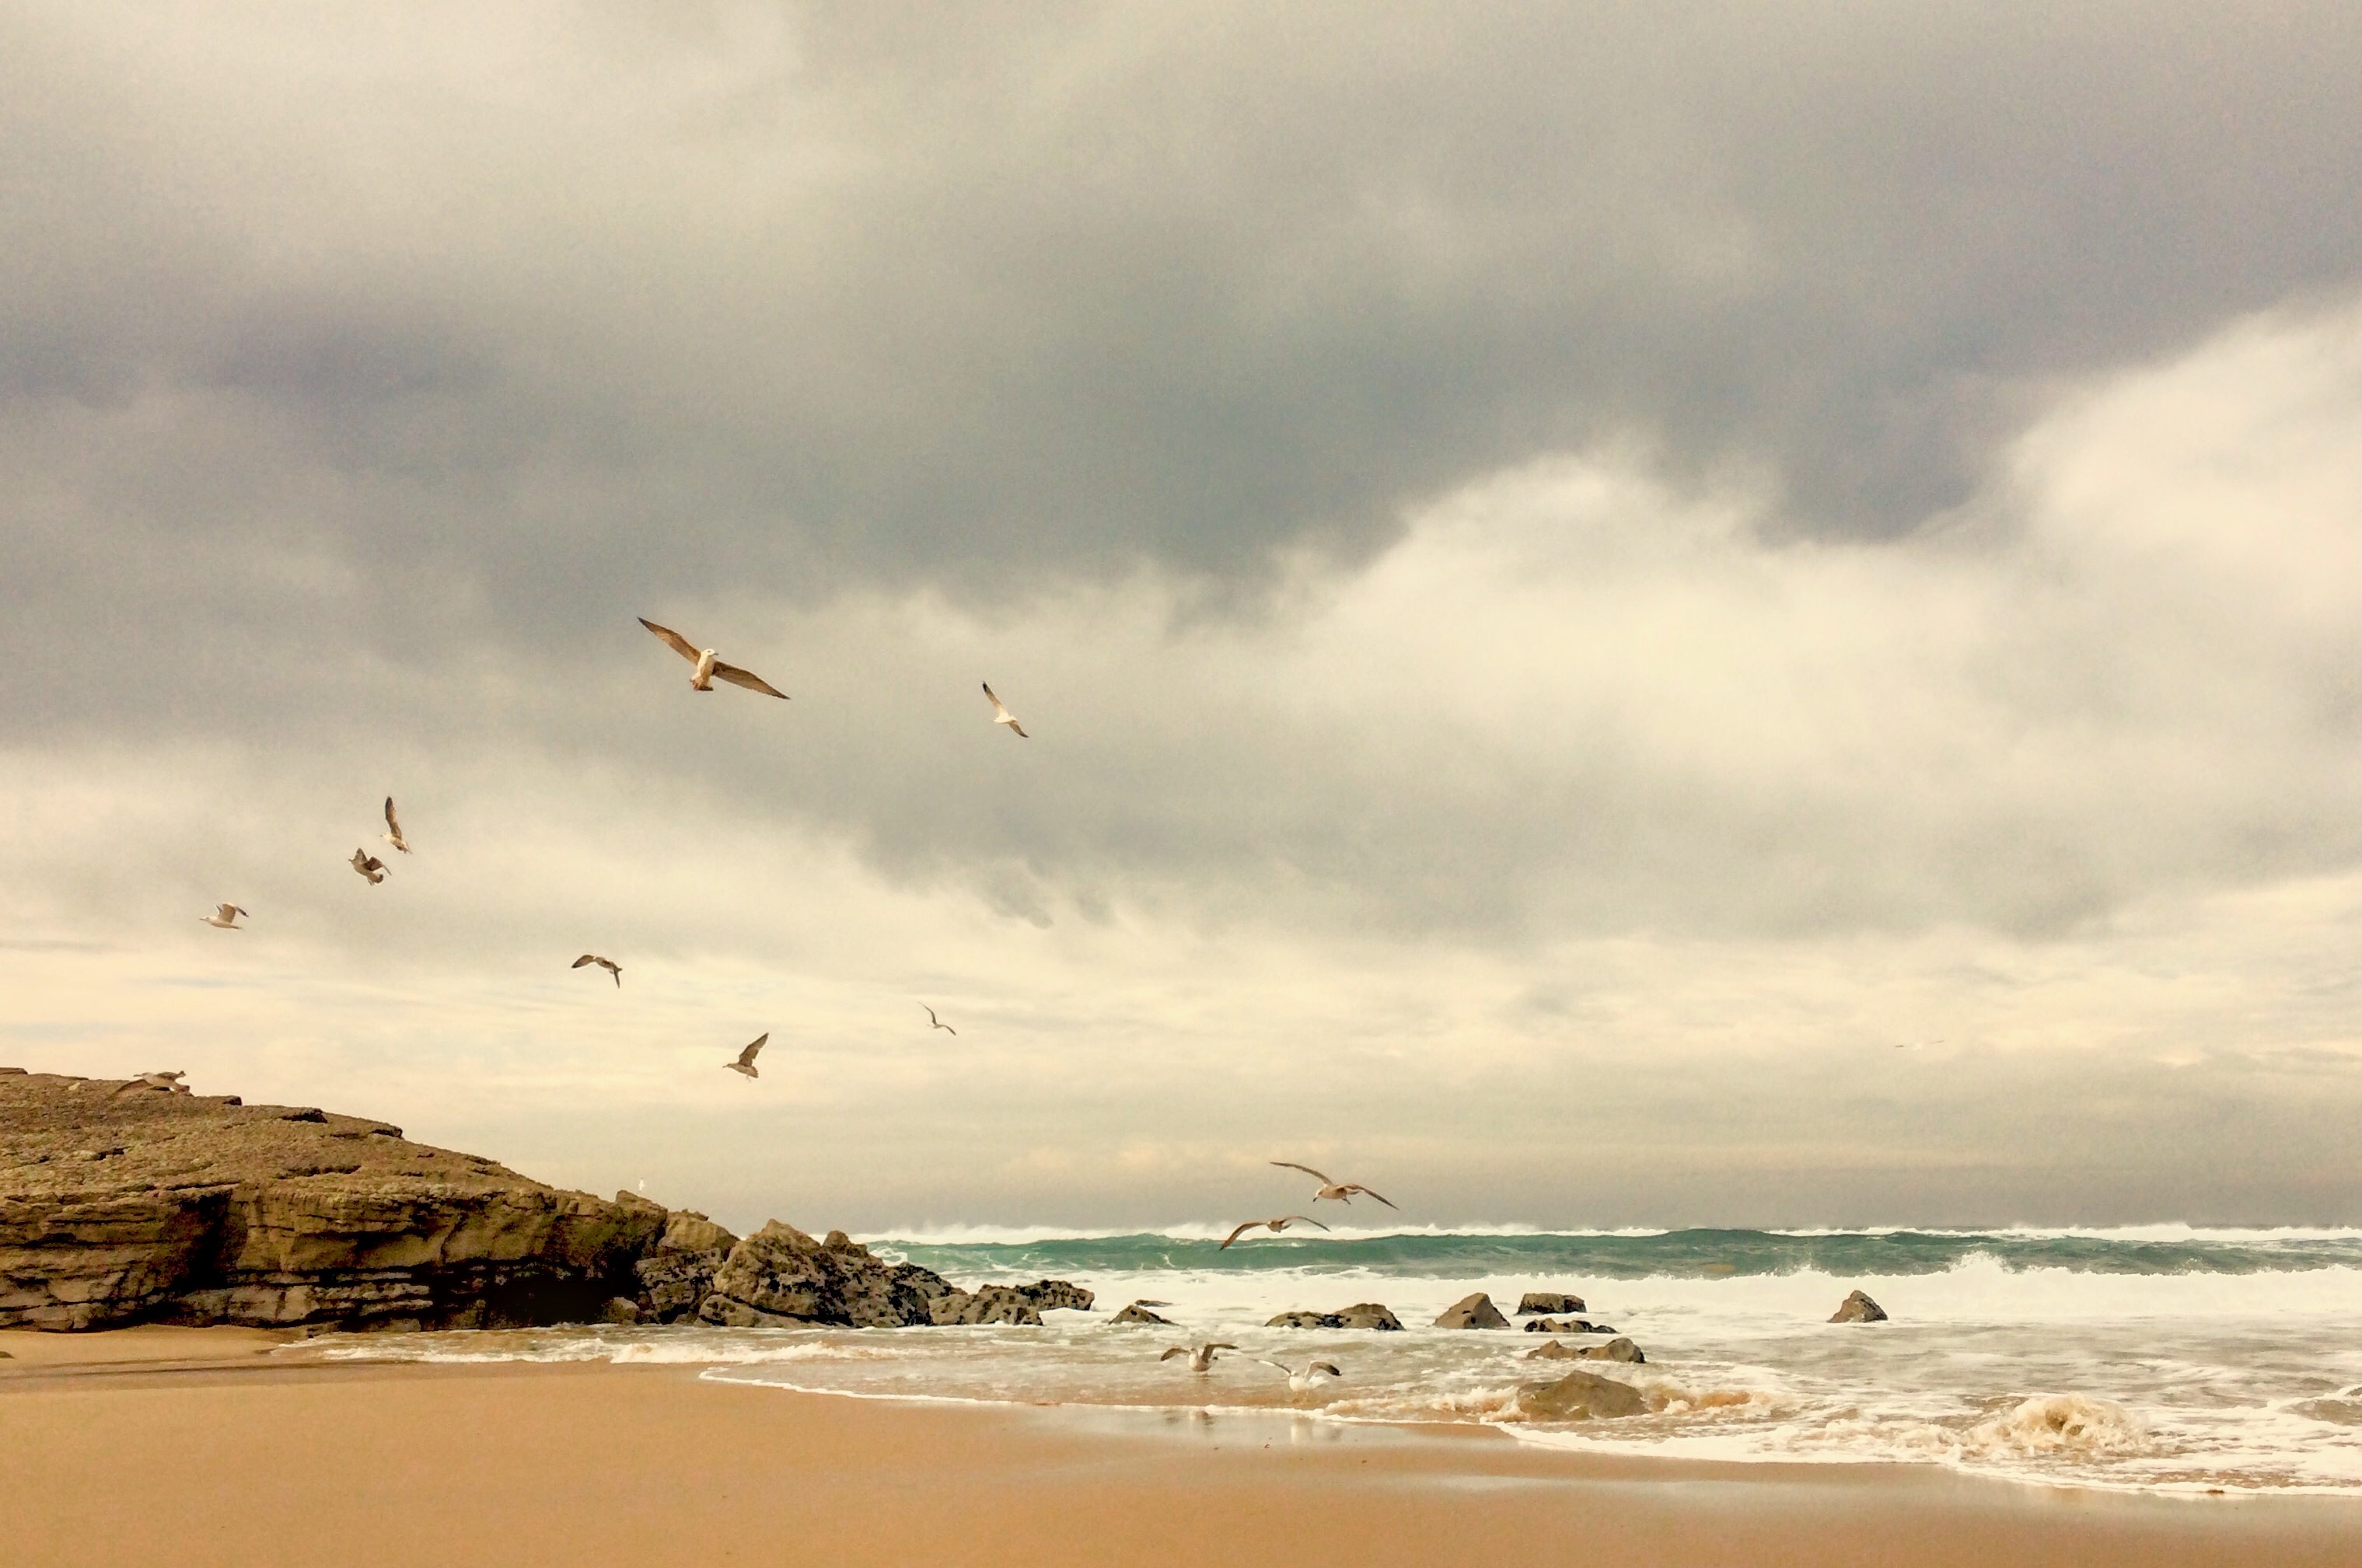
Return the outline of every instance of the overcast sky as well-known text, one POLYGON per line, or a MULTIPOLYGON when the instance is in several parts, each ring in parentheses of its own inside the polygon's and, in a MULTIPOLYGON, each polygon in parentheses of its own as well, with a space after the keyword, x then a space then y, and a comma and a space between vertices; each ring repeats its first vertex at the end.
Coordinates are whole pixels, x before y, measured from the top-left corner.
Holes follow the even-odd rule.
POLYGON ((817 1229, 1230 1220, 1304 1197, 1262 1162, 1300 1158, 1388 1190, 1411 1223, 2362 1222, 2362 23, 2353 6, 1020 6, 25 4, 0 16, 0 1062, 90 1075, 184 1066, 202 1089, 375 1114, 554 1181, 817 1229), (699 693, 636 615, 671 624, 792 694, 699 693), (372 889, 343 864, 392 792, 417 851, 372 889), (195 922, 216 899, 253 911, 239 935, 195 922), (586 947, 618 958, 624 985, 566 967, 586 947), (759 1083, 720 1065, 767 1029, 759 1083), (992 726, 988 679, 1032 737, 992 726))

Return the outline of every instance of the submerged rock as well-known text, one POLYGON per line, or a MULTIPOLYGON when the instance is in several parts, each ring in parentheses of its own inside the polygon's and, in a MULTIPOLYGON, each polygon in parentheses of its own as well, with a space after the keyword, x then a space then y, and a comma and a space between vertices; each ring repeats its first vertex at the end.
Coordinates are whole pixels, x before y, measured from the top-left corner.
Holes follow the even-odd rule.
POLYGON ((1575 1370, 1548 1384, 1528 1385, 1518 1395, 1518 1408, 1529 1419, 1564 1420, 1620 1418, 1646 1412, 1645 1397, 1629 1385, 1597 1374, 1575 1370))
POLYGON ((1855 1289, 1848 1296, 1829 1320, 1833 1323, 1859 1323, 1888 1320, 1888 1314, 1860 1289, 1855 1289))
POLYGON ((1434 1320, 1434 1327, 1452 1329, 1507 1329, 1509 1325, 1486 1293, 1479 1292, 1463 1298, 1447 1309, 1434 1320))
POLYGON ((1589 1333, 1595 1331, 1592 1326, 1586 1320, 1535 1318, 1523 1324, 1524 1331, 1542 1333, 1589 1333))
POLYGON ((1170 1320, 1140 1303, 1136 1302, 1127 1306, 1109 1319, 1110 1325, 1142 1324, 1170 1326, 1170 1320))
POLYGON ((1404 1326, 1389 1308, 1378 1303, 1360 1303, 1330 1312, 1300 1310, 1283 1313, 1268 1320, 1265 1327, 1400 1331, 1404 1326))
POLYGON ((1528 1292, 1522 1296, 1517 1311, 1518 1315, 1537 1314, 1581 1313, 1587 1309, 1584 1299, 1579 1296, 1557 1292, 1528 1292))
POLYGON ((1644 1353, 1628 1338, 1619 1337, 1603 1344, 1578 1346, 1553 1340, 1527 1353, 1526 1359, 1564 1360, 1569 1359, 1600 1360, 1638 1364, 1647 1362, 1644 1353))

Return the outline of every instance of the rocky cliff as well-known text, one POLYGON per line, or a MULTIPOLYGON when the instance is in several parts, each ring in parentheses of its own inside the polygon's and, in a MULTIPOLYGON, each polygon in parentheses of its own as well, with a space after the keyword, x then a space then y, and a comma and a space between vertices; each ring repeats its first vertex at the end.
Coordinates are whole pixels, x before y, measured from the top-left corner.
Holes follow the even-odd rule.
POLYGON ((78 1331, 143 1321, 380 1329, 492 1327, 586 1321, 880 1327, 968 1323, 1039 1323, 1041 1309, 1090 1307, 1091 1292, 1060 1281, 963 1290, 920 1266, 890 1264, 834 1231, 821 1242, 777 1220, 744 1241, 700 1213, 668 1210, 627 1193, 608 1200, 548 1187, 480 1157, 407 1142, 399 1129, 367 1119, 187 1093, 163 1074, 147 1082, 75 1078, 0 1068, 0 1327, 78 1331))

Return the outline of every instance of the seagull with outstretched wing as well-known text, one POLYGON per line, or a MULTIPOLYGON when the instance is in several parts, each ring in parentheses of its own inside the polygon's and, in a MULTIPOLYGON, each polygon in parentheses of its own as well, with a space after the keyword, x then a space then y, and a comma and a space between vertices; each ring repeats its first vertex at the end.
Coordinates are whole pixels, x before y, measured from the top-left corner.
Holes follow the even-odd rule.
POLYGON ((1179 1356, 1187 1357, 1187 1368, 1194 1373, 1209 1373, 1220 1351, 1237 1351, 1239 1347, 1226 1342, 1213 1342, 1191 1346, 1171 1346, 1159 1356, 1160 1363, 1179 1356))
POLYGON ((956 1037, 957 1032, 955 1028, 941 1021, 932 1006, 922 1004, 929 1016, 932 1028, 941 1030, 956 1037))
POLYGON ((1266 1220, 1247 1221, 1237 1226, 1217 1250, 1227 1250, 1245 1232, 1259 1227, 1267 1229, 1275 1233, 1284 1232, 1291 1224, 1297 1222, 1309 1223, 1325 1231, 1331 1229, 1323 1223, 1308 1216, 1290 1215, 1266 1220))
POLYGON ((1319 1185, 1315 1199, 1335 1199, 1350 1203, 1352 1195, 1358 1193, 1367 1196, 1390 1208, 1397 1207, 1371 1188, 1357 1183, 1338 1183, 1323 1173, 1294 1162, 1270 1161, 1275 1166, 1295 1169, 1315 1176, 1319 1185))
POLYGON ((386 878, 386 868, 382 862, 364 850, 356 848, 350 862, 354 869, 373 886, 382 882, 386 878))
POLYGON ((727 1069, 739 1073, 751 1079, 759 1077, 759 1074, 754 1064, 756 1056, 767 1041, 767 1031, 745 1047, 734 1061, 724 1064, 727 1069))
POLYGON ((387 825, 387 832, 381 836, 399 852, 405 854, 412 853, 411 846, 406 843, 397 816, 394 800, 390 795, 384 801, 384 815, 387 825))
POLYGON ((984 683, 981 688, 990 702, 995 713, 994 723, 1008 726, 1019 738, 1030 738, 1018 721, 992 690, 988 683, 984 683))
POLYGON ((786 701, 789 697, 749 671, 719 660, 713 648, 699 648, 677 633, 640 617, 641 624, 696 667, 690 685, 698 691, 712 691, 712 681, 716 678, 743 688, 786 701))
POLYGON ((569 966, 578 969, 586 966, 595 966, 610 973, 620 988, 620 966, 606 957, 592 954, 585 953, 569 966))
POLYGON ((199 917, 204 922, 220 929, 234 930, 246 929, 235 923, 239 916, 248 916, 248 911, 237 906, 225 902, 217 905, 214 914, 199 917))

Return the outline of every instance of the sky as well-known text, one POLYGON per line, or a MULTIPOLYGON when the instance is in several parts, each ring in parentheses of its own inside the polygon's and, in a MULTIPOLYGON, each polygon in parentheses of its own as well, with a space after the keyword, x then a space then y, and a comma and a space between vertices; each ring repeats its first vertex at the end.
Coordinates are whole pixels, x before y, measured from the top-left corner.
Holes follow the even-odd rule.
POLYGON ((177 1066, 202 1090, 374 1115, 553 1182, 816 1230, 1207 1224, 1301 1208, 1297 1159, 1386 1191, 1411 1226, 2362 1223, 2362 12, 2345 5, 1367 6, 20 3, 0 17, 0 1063, 98 1076, 177 1066), (791 694, 697 693, 646 615, 791 694), (358 845, 396 862, 376 888, 345 864, 358 845), (720 1066, 767 1030, 758 1082, 720 1066), (197 923, 222 899, 252 911, 237 934, 197 923), (392 792, 415 854, 375 838, 392 792), (1031 736, 993 725, 988 680, 1031 736))

